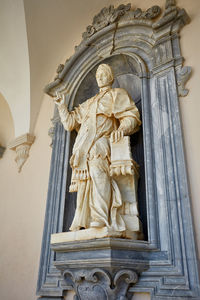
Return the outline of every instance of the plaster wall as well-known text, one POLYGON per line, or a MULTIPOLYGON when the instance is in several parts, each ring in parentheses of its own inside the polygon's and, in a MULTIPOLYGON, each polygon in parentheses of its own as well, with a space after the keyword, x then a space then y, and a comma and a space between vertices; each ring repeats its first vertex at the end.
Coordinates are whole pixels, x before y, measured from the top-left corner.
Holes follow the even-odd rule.
POLYGON ((3 96, 4 95, 0 94, 0 143, 4 148, 9 140, 14 138, 14 123, 10 109, 8 104, 6 100, 3 96))
POLYGON ((0 67, 0 89, 7 101, 10 107, 12 113, 15 126, 15 136, 19 136, 29 131, 30 115, 30 80, 29 59, 26 28, 25 23, 24 7, 23 0, 0 0, 0 38, 1 44, 0 67))
MULTIPOLYGON (((0 255, 0 300, 6 300, 16 299, 17 300, 36 299, 35 293, 38 271, 42 235, 44 220, 45 209, 48 181, 51 152, 49 145, 51 141, 47 133, 51 124, 50 119, 53 113, 53 105, 49 98, 45 95, 41 108, 35 130, 36 139, 30 150, 30 156, 25 165, 22 172, 18 174, 15 161, 15 152, 6 148, 3 158, 0 161, 0 223, 1 228, 0 237, 1 244, 0 255)), ((7 131, 12 135, 13 128, 9 118, 7 123, 3 125, 5 129, 4 142, 8 142, 12 136, 8 136, 7 131)), ((5 107, 0 103, 0 111, 2 112, 5 107)))
MULTIPOLYGON (((10 150, 6 150, 3 157, 0 161, 0 226, 1 230, 0 235, 1 246, 0 251, 0 299, 5 300, 36 299, 35 293, 42 237, 47 191, 51 152, 48 130, 51 125, 50 119, 53 114, 53 105, 48 96, 44 96, 34 132, 36 139, 30 150, 30 156, 23 168, 21 173, 18 173, 14 160, 15 156, 14 152, 10 150)), ((200 253, 200 220, 199 216, 200 204, 199 200, 200 188, 199 179, 200 161, 199 157, 200 139, 199 131, 200 125, 199 110, 200 112, 199 91, 200 63, 199 57, 200 49, 200 40, 198 39, 200 24, 200 0, 177 0, 178 6, 185 8, 192 20, 191 24, 184 27, 181 32, 181 45, 183 57, 185 57, 185 65, 192 66, 193 73, 187 85, 190 91, 188 97, 180 99, 180 106, 182 121, 186 158, 192 203, 192 209, 194 220, 196 241, 198 246, 198 253, 200 253)), ((0 99, 0 138, 2 137, 1 143, 5 146, 13 139, 14 133, 14 128, 12 119, 5 100, 0 99)), ((90 24, 93 16, 103 7, 112 3, 116 5, 131 2, 129 1, 101 1, 96 1, 88 10, 87 23, 83 22, 84 26, 90 24)), ((153 5, 157 4, 163 7, 164 0, 156 0, 132 0, 132 6, 145 9, 153 5)), ((76 28, 73 40, 75 44, 79 43, 81 34, 85 28, 73 23, 76 28)), ((145 300, 150 299, 149 294, 136 294, 133 299, 140 300, 145 300)), ((63 62, 67 58, 65 48, 63 51, 63 62)), ((72 299, 72 293, 69 293, 66 299, 72 299)), ((70 46, 69 55, 73 53, 73 47, 70 46)), ((91 1, 85 1, 85 5, 89 5, 91 1)), ((53 75, 50 71, 49 78, 53 75)), ((25 79, 24 85, 28 84, 25 79)), ((9 79, 6 84, 9 86, 9 79)))

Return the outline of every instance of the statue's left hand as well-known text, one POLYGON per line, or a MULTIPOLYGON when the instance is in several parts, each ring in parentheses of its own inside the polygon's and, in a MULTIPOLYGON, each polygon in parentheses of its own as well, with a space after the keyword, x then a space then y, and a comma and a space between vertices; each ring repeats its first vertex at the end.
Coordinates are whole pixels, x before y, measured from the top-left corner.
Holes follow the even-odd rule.
POLYGON ((120 129, 113 131, 111 134, 111 142, 114 143, 118 142, 119 141, 124 137, 124 133, 123 130, 118 130, 120 129))

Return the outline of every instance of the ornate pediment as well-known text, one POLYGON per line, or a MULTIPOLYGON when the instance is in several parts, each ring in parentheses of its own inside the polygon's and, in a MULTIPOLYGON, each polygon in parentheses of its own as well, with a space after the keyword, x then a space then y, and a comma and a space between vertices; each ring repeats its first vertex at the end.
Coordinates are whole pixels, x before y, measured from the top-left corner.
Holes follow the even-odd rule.
MULTIPOLYGON (((49 84, 45 87, 45 92, 52 96, 55 96, 54 89, 61 84, 76 56, 80 56, 89 47, 98 48, 95 40, 103 33, 106 28, 110 29, 113 35, 113 37, 110 54, 113 54, 115 48, 115 42, 117 38, 117 33, 120 27, 129 26, 130 21, 132 25, 137 24, 142 26, 144 25, 151 30, 151 39, 153 36, 153 41, 155 48, 153 51, 156 56, 151 58, 155 61, 163 61, 163 57, 158 56, 163 56, 161 52, 163 52, 163 47, 161 44, 161 51, 156 49, 160 47, 161 41, 166 34, 176 34, 186 24, 191 20, 185 10, 176 6, 175 0, 166 0, 165 8, 161 16, 162 9, 156 5, 144 11, 140 8, 132 8, 130 3, 126 5, 120 5, 116 8, 112 5, 104 8, 94 17, 91 25, 87 26, 86 31, 82 34, 83 40, 78 46, 75 46, 75 52, 73 56, 67 59, 64 64, 59 65, 56 71, 56 75, 53 82, 49 84)), ((138 34, 138 29, 132 31, 133 36, 138 34)), ((139 34, 141 39, 144 37, 139 32, 139 34)), ((166 47, 167 49, 167 42, 166 47)))

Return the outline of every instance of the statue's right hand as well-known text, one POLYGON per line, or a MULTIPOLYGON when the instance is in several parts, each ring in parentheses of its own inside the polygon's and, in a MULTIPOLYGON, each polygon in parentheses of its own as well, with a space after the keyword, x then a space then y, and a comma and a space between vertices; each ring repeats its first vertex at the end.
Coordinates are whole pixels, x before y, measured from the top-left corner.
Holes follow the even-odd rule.
POLYGON ((65 95, 63 94, 57 93, 57 95, 54 99, 54 102, 59 106, 63 104, 65 104, 65 95))

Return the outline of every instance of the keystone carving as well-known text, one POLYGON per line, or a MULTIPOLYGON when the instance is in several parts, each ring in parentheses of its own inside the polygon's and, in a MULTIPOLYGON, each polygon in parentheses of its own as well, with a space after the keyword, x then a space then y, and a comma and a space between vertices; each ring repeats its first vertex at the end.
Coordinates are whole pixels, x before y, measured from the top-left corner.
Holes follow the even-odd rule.
POLYGON ((188 95, 189 91, 189 90, 185 88, 185 86, 191 75, 192 70, 191 67, 187 66, 185 66, 183 67, 178 70, 177 71, 177 78, 178 92, 179 96, 184 97, 188 95))
POLYGON ((93 299, 100 300, 127 300, 131 299, 132 295, 128 293, 128 290, 131 285, 137 283, 138 279, 137 273, 131 270, 125 269, 119 271, 115 274, 113 280, 110 273, 102 269, 98 268, 95 268, 91 270, 64 270, 63 274, 65 281, 73 287, 75 292, 74 300, 95 300, 93 299))

